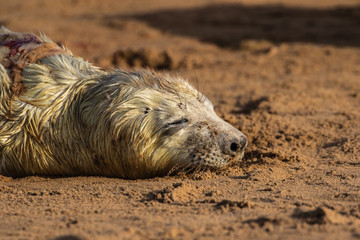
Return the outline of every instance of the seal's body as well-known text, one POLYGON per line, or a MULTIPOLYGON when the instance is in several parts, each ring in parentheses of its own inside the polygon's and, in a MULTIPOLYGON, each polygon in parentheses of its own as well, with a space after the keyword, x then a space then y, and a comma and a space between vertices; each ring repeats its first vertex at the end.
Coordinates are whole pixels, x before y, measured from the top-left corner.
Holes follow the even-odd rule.
POLYGON ((191 167, 208 167, 219 168, 224 166, 231 160, 241 159, 246 143, 246 137, 239 131, 219 118, 215 113, 209 100, 180 78, 157 74, 153 72, 144 70, 129 72, 117 70, 107 72, 94 67, 82 59, 72 55, 70 51, 52 42, 44 36, 38 37, 31 34, 14 33, 5 28, 0 28, 0 174, 11 176, 42 175, 98 175, 131 178, 142 178, 167 174, 170 170, 191 167))

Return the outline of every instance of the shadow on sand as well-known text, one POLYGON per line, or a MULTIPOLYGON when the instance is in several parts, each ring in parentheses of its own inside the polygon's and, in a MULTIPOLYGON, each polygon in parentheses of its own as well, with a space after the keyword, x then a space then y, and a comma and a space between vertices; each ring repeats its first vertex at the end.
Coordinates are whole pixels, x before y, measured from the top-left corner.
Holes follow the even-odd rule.
POLYGON ((319 44, 329 44, 339 46, 360 46, 360 6, 350 7, 340 7, 324 9, 298 8, 275 5, 251 6, 246 6, 239 4, 227 4, 225 5, 211 5, 206 7, 187 9, 166 10, 158 11, 136 15, 124 16, 107 16, 105 21, 109 22, 121 19, 128 18, 136 19, 145 22, 153 27, 172 34, 187 36, 192 37, 204 42, 213 43, 221 47, 236 49, 240 46, 242 41, 247 40, 266 40, 274 43, 293 42, 303 42, 319 44))

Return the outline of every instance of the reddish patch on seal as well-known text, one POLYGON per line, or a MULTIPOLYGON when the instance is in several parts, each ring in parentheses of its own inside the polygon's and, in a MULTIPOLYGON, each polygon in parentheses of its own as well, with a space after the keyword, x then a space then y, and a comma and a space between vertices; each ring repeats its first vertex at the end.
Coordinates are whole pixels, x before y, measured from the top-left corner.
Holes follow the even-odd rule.
POLYGON ((36 36, 28 34, 25 34, 24 38, 21 38, 13 40, 6 41, 1 44, 3 46, 5 46, 9 48, 10 50, 8 57, 12 57, 16 55, 19 51, 20 53, 19 49, 20 47, 26 44, 33 43, 40 44, 41 42, 36 36))
POLYGON ((22 71, 28 64, 33 63, 38 63, 43 59, 50 56, 67 52, 56 44, 51 42, 42 42, 37 36, 30 34, 24 34, 20 36, 16 36, 15 40, 13 35, 9 34, 5 34, 2 38, 6 41, 0 42, 0 47, 7 48, 9 49, 9 51, 3 60, 2 64, 9 70, 9 76, 12 80, 12 84, 11 89, 13 95, 18 96, 24 93, 26 90, 22 83, 22 71), (12 40, 5 40, 10 39, 12 40))

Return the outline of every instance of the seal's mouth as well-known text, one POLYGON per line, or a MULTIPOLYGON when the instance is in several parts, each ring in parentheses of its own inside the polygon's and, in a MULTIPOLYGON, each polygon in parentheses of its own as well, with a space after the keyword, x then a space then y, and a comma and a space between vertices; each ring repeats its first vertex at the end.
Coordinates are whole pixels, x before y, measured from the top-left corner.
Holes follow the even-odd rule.
POLYGON ((243 150, 237 154, 234 155, 228 162, 228 163, 232 163, 239 162, 243 159, 245 152, 245 150, 243 150))
POLYGON ((241 162, 245 152, 245 150, 239 150, 230 154, 225 154, 220 150, 218 146, 217 147, 216 145, 211 148, 207 148, 204 146, 201 148, 194 150, 190 156, 190 160, 191 164, 202 167, 202 168, 215 169, 220 169, 224 167, 230 163, 234 163, 241 162))
POLYGON ((239 164, 241 161, 244 155, 245 151, 244 150, 236 154, 231 155, 233 156, 227 156, 222 158, 219 162, 219 164, 213 164, 215 159, 211 159, 211 157, 208 157, 208 161, 202 162, 198 162, 194 161, 194 158, 191 158, 190 162, 177 165, 172 168, 168 173, 168 175, 174 175, 182 173, 189 174, 210 170, 209 171, 215 172, 223 170, 229 167, 234 166, 234 164, 239 164))

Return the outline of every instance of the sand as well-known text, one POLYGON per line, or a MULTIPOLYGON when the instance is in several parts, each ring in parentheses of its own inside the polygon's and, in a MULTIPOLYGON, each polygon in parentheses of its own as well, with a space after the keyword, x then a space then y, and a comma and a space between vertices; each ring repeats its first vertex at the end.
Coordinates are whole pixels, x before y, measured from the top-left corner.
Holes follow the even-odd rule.
POLYGON ((248 136, 249 143, 243 163, 233 165, 220 172, 205 172, 138 180, 80 176, 58 178, 35 176, 14 179, 0 175, 0 239, 54 239, 58 240, 93 239, 360 239, 360 30, 360 6, 357 0, 330 0, 326 1, 294 0, 290 1, 262 0, 223 1, 217 0, 152 1, 140 0, 105 1, 85 0, 43 1, 1 0, 0 23, 14 31, 43 32, 55 41, 69 47, 74 53, 105 69, 120 68, 148 67, 184 76, 213 102, 217 113, 248 136))

